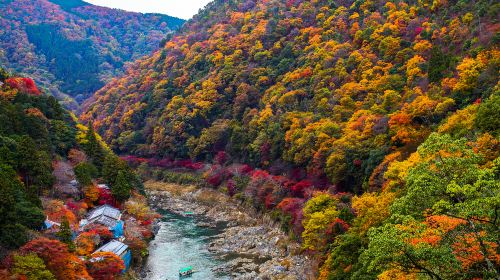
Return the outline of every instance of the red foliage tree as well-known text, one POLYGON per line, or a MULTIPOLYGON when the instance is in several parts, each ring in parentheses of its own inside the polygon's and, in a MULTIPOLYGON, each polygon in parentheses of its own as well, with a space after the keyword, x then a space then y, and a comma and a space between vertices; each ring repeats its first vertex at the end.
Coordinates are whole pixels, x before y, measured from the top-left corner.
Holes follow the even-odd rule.
POLYGON ((226 152, 222 151, 220 151, 216 154, 215 158, 215 162, 220 165, 224 165, 227 161, 228 160, 228 156, 226 152))
POLYGON ((19 249, 21 253, 34 253, 44 260, 49 270, 55 275, 57 279, 78 280, 92 279, 88 273, 83 262, 75 255, 69 252, 67 245, 57 240, 53 240, 42 237, 32 240, 19 249))
POLYGON ((90 274, 94 279, 99 280, 110 280, 114 279, 124 270, 125 266, 123 260, 116 255, 112 253, 108 252, 98 252, 93 254, 91 259, 87 263, 87 267, 90 274))
POLYGON ((39 90, 36 86, 34 81, 32 79, 28 78, 16 77, 12 77, 14 78, 10 78, 6 79, 5 83, 10 87, 19 90, 19 92, 27 94, 35 95, 39 95, 41 94, 39 90))
POLYGON ((110 190, 102 188, 99 188, 99 199, 98 204, 101 205, 107 204, 114 205, 114 200, 110 190))
POLYGON ((312 188, 313 186, 312 182, 308 180, 303 180, 295 184, 291 187, 291 191, 294 196, 299 197, 304 197, 305 190, 312 188))

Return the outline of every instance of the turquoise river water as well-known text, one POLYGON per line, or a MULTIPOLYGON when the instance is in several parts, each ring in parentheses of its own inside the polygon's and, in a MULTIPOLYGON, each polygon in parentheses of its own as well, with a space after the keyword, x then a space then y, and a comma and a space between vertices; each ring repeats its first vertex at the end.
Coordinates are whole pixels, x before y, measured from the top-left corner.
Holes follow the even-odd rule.
POLYGON ((160 228, 155 238, 149 245, 149 255, 145 269, 147 271, 145 279, 158 280, 188 279, 193 280, 230 279, 228 275, 213 272, 212 269, 223 263, 223 260, 218 259, 215 255, 207 250, 207 246, 214 236, 221 232, 221 228, 211 228, 201 227, 196 224, 199 221, 197 217, 185 217, 168 212, 162 212, 163 218, 160 224, 160 228), (195 272, 192 276, 180 278, 178 274, 179 269, 189 266, 192 266, 195 272))

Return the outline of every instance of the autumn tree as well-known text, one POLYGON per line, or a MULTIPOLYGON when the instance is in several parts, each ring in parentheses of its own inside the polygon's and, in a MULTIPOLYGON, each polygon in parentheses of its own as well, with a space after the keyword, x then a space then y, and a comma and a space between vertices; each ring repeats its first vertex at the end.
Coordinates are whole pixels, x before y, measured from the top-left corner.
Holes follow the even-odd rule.
POLYGON ((92 279, 88 274, 86 267, 80 259, 75 255, 70 253, 67 245, 59 241, 40 237, 29 242, 20 249, 20 253, 34 253, 44 261, 47 267, 54 275, 58 279, 66 279, 70 280, 85 279, 92 279))
POLYGON ((327 193, 318 193, 305 204, 303 211, 304 216, 303 221, 304 230, 302 234, 304 248, 320 252, 324 250, 327 230, 331 223, 338 217, 339 213, 336 206, 337 200, 327 193))
POLYGON ((481 155, 477 154, 465 139, 454 139, 447 135, 432 134, 426 142, 420 146, 417 153, 420 159, 408 172, 406 178, 406 187, 402 196, 396 199, 391 207, 392 222, 369 231, 370 242, 367 250, 362 257, 365 269, 369 271, 381 271, 397 266, 410 273, 423 273, 434 279, 444 279, 468 275, 480 275, 487 278, 497 274, 498 257, 495 251, 496 246, 494 242, 498 225, 496 213, 500 207, 497 199, 500 189, 497 170, 499 162, 495 159, 491 168, 481 168, 481 155), (473 252, 462 252, 455 249, 472 245, 452 245, 459 240, 458 236, 467 236, 467 240, 459 241, 468 244, 475 244, 473 252), (447 225, 453 222, 456 226, 443 230, 436 229, 436 220, 429 220, 429 215, 445 217, 439 223, 447 225), (461 265, 462 253, 468 256, 475 255, 474 270, 468 264, 462 272, 461 265))
POLYGON ((123 260, 113 253, 107 252, 98 252, 93 254, 90 260, 86 264, 89 272, 93 279, 102 280, 111 280, 116 278, 125 268, 123 260))
POLYGON ((19 255, 17 254, 13 256, 13 262, 12 273, 20 277, 26 277, 26 279, 41 280, 54 280, 56 279, 52 273, 48 270, 43 260, 33 253, 31 253, 24 255, 19 255))

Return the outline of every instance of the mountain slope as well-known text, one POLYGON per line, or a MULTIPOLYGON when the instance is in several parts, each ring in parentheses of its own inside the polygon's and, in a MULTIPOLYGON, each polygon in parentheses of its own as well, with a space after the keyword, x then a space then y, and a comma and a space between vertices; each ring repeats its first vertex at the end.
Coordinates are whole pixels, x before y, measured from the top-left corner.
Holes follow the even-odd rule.
MULTIPOLYGON (((122 72, 125 63, 145 55, 158 48, 159 42, 168 34, 182 25, 184 21, 176 18, 158 14, 141 14, 95 6, 80 0, 63 1, 59 0, 37 0, 33 1, 21 0, 11 0, 0 3, 1 14, 0 19, 0 63, 9 70, 24 73, 34 78, 42 86, 47 88, 51 94, 63 98, 65 94, 81 102, 114 76, 122 72)), ((64 101, 73 108, 76 104, 69 98, 64 101)))
MULTIPOLYGON (((318 279, 497 279, 499 274, 498 238, 500 199, 500 94, 499 5, 493 1, 415 0, 397 1, 349 0, 327 1, 278 0, 240 1, 220 0, 214 2, 188 23, 158 52, 133 64, 123 77, 113 80, 88 101, 82 119, 93 123, 102 136, 116 151, 150 157, 149 166, 167 166, 197 169, 187 158, 214 162, 208 168, 186 174, 154 169, 153 176, 168 181, 201 182, 226 192, 245 205, 269 214, 287 231, 302 242, 303 249, 319 262, 318 279), (257 169, 238 163, 248 163, 257 169)), ((147 159, 134 158, 142 169, 148 169, 147 159)))
POLYGON ((475 101, 489 96, 498 80, 498 24, 494 16, 499 5, 488 8, 488 1, 456 2, 438 1, 431 5, 424 1, 399 1, 395 3, 380 1, 260 1, 215 1, 192 20, 160 51, 135 63, 122 78, 116 79, 97 93, 82 116, 83 120, 92 120, 105 139, 118 151, 146 155, 178 157, 211 158, 217 151, 225 150, 237 160, 282 172, 292 167, 306 167, 311 174, 326 174, 332 182, 347 190, 359 190, 362 185, 381 186, 373 170, 383 171, 384 157, 396 153, 406 158, 447 114, 475 101))

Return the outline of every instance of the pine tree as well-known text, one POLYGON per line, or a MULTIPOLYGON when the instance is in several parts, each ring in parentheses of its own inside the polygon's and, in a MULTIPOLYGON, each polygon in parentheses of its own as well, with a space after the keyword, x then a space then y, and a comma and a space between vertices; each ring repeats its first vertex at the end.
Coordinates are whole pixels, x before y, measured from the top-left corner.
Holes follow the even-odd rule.
POLYGON ((70 251, 74 251, 75 249, 75 245, 73 242, 73 234, 69 224, 68 218, 64 217, 61 223, 60 229, 59 230, 56 234, 60 241, 68 245, 68 247, 70 251))
POLYGON ((85 137, 85 144, 84 149, 87 154, 91 159, 93 164, 100 170, 102 168, 105 157, 105 152, 98 140, 92 124, 91 122, 88 127, 88 129, 87 133, 85 137))
POLYGON ((123 201, 130 197, 130 192, 132 188, 131 182, 130 182, 126 172, 122 170, 120 171, 119 171, 114 184, 113 184, 111 188, 113 196, 119 201, 123 201))

